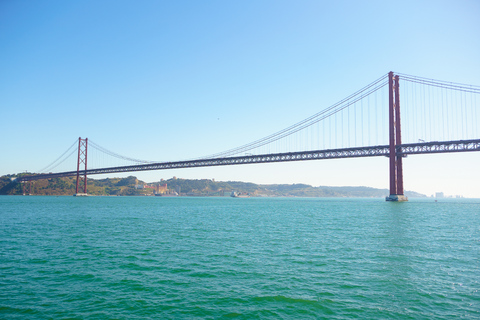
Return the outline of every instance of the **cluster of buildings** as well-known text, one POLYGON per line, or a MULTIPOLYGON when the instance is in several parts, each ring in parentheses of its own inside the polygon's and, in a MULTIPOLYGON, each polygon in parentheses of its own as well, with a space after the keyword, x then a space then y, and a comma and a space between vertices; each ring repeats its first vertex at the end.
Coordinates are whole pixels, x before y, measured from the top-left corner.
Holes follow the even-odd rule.
MULTIPOLYGON (((437 198, 453 198, 453 196, 445 196, 443 192, 439 192, 435 193, 434 197, 437 198)), ((456 195, 455 198, 462 198, 464 197, 460 195, 456 195)))
POLYGON ((155 185, 141 184, 136 184, 135 187, 135 189, 154 189, 154 194, 157 195, 164 195, 169 194, 171 193, 168 188, 167 184, 160 185, 160 184, 155 185))

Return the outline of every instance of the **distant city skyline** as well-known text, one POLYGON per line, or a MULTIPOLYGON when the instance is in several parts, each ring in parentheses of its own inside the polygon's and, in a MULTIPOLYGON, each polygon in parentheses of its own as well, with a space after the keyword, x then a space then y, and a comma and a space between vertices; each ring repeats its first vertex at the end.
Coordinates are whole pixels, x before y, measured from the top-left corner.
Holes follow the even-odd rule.
MULTIPOLYGON (((224 151, 269 135, 319 112, 351 94, 383 74, 392 71, 453 82, 480 85, 480 44, 477 40, 480 29, 480 3, 476 1, 406 1, 399 3, 342 1, 331 3, 312 1, 173 2, 143 1, 21 2, 10 1, 0 3, 0 112, 3 128, 0 143, 0 175, 39 170, 53 161, 78 137, 88 138, 117 153, 139 159, 172 161, 199 157, 224 151)), ((130 173, 147 182, 174 177, 196 179, 235 180, 262 184, 285 183, 304 183, 316 186, 366 186, 388 189, 388 158, 365 158, 234 166, 130 173)), ((408 156, 404 161, 405 189, 431 195, 441 192, 448 196, 480 197, 480 152, 408 156)))

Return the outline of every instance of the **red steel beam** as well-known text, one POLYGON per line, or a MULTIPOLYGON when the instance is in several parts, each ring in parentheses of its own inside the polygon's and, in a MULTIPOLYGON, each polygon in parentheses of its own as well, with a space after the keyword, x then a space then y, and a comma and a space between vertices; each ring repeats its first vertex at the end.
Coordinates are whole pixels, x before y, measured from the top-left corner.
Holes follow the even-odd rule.
MULTIPOLYGON (((399 85, 399 77, 397 74, 395 77, 395 132, 396 130, 395 145, 402 145, 401 138, 401 132, 400 109, 399 85)), ((398 155, 395 151, 396 161, 396 191, 398 195, 404 195, 403 176, 403 171, 402 154, 398 155)))
POLYGON ((84 160, 85 167, 84 184, 84 191, 83 193, 87 194, 87 156, 88 142, 88 138, 87 138, 83 141, 85 141, 85 145, 84 160))
POLYGON ((77 163, 76 186, 76 194, 80 193, 79 192, 80 172, 80 164, 83 163, 85 168, 81 170, 84 174, 83 180, 84 179, 82 194, 83 193, 87 194, 87 154, 88 138, 82 140, 79 136, 78 153, 77 163))
POLYGON ((77 168, 76 183, 76 194, 78 194, 79 185, 80 169, 80 164, 81 146, 81 137, 79 137, 78 148, 77 168))
POLYGON ((397 195, 396 168, 396 162, 395 125, 395 112, 394 95, 395 91, 394 80, 393 72, 389 72, 388 76, 389 82, 389 149, 390 153, 389 157, 390 161, 390 195, 397 195))

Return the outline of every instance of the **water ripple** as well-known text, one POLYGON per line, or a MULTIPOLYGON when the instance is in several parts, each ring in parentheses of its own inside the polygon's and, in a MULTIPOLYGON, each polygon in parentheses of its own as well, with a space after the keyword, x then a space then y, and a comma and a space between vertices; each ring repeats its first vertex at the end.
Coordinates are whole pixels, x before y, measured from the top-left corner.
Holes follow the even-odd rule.
POLYGON ((172 198, 168 199, 125 197, 106 198, 42 197, 0 197, 0 318, 11 319, 263 319, 437 319, 480 319, 480 227, 479 204, 468 200, 440 203, 412 201, 398 206, 375 199, 289 199, 172 198))

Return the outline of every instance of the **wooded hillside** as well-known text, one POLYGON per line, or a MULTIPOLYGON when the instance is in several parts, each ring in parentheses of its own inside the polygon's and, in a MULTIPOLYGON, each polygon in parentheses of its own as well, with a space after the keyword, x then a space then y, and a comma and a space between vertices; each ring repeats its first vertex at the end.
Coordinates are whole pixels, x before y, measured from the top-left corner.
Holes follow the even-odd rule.
MULTIPOLYGON (((145 185, 152 187, 167 184, 169 190, 177 192, 181 195, 200 196, 228 196, 232 191, 253 196, 284 196, 307 197, 385 197, 389 193, 387 189, 379 189, 367 187, 330 187, 326 186, 314 187, 304 184, 259 185, 253 183, 233 181, 219 182, 208 179, 194 180, 174 178, 147 184, 133 176, 122 178, 87 179, 88 195, 117 195, 126 196, 153 195, 155 188, 141 188, 145 185)), ((32 181, 31 193, 35 195, 74 195, 76 182, 75 177, 67 177, 32 181)), ((22 184, 12 180, 19 175, 0 176, 0 195, 19 195, 23 194, 22 184)), ((407 191, 406 196, 411 197, 425 197, 425 195, 407 191)))

